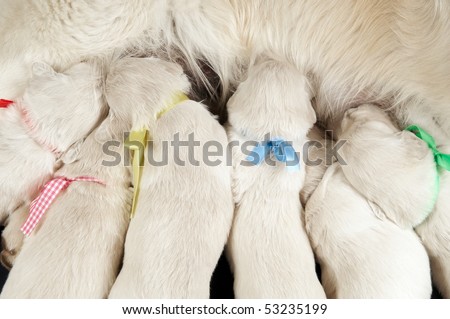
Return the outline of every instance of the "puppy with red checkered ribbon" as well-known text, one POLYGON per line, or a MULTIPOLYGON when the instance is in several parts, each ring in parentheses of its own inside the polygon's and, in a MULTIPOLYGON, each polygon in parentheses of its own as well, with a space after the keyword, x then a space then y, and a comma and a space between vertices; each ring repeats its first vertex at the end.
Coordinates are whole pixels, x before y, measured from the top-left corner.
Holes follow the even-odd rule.
MULTIPOLYGON (((78 63, 63 73, 57 73, 48 65, 44 63, 34 63, 32 70, 33 76, 30 81, 23 97, 12 101, 1 100, 0 119, 0 177, 2 181, 0 185, 0 223, 4 223, 9 218, 17 211, 18 219, 23 220, 23 214, 32 199, 37 196, 38 190, 52 175, 61 162, 71 162, 78 151, 80 144, 83 140, 101 119, 106 108, 102 99, 101 86, 101 74, 99 69, 94 63, 78 63)), ((2 256, 3 261, 14 254, 18 248, 14 244, 20 241, 20 233, 15 230, 4 232, 13 237, 10 241, 3 239, 4 249, 2 256)))
POLYGON ((106 128, 114 132, 114 152, 123 157, 123 131, 121 126, 114 126, 106 119, 100 127, 90 134, 80 148, 76 161, 66 165, 56 172, 55 177, 42 188, 40 194, 31 205, 30 214, 22 229, 26 236, 22 249, 16 260, 1 294, 1 298, 106 298, 119 270, 123 254, 123 247, 131 206, 131 179, 129 169, 121 163, 112 163, 110 158, 104 152, 105 141, 97 141, 97 134, 106 128))
POLYGON ((235 278, 234 290, 237 298, 325 298, 325 293, 316 275, 314 256, 302 222, 303 209, 300 202, 299 193, 303 186, 305 175, 305 168, 294 151, 300 152, 307 141, 307 134, 316 121, 316 115, 310 102, 312 95, 307 78, 290 65, 270 59, 260 60, 250 69, 247 80, 240 85, 228 104, 229 117, 228 138, 242 147, 233 149, 233 183, 234 199, 236 206, 235 217, 228 245, 228 252, 235 278), (250 156, 243 145, 253 143, 250 156))

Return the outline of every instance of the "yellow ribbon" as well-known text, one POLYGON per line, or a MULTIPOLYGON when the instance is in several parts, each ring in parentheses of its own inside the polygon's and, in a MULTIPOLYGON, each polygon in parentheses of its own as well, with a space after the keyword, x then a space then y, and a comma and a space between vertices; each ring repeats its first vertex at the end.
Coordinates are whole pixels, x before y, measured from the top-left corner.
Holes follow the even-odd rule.
POLYGON ((189 99, 184 93, 180 91, 181 92, 176 93, 172 98, 166 105, 166 107, 161 110, 157 115, 156 118, 158 119, 168 112, 174 108, 179 104, 189 99))
POLYGON ((132 167, 133 183, 134 189, 132 206, 130 214, 130 219, 134 218, 138 198, 140 190, 140 182, 142 175, 142 169, 144 165, 144 156, 147 145, 148 139, 147 129, 142 129, 142 130, 130 132, 129 138, 125 142, 125 146, 129 149, 132 160, 132 167))
MULTIPOLYGON (((132 160, 132 169, 134 192, 132 206, 130 214, 130 220, 134 217, 140 191, 140 185, 144 164, 144 156, 150 136, 147 129, 143 129, 131 131, 125 143, 125 147, 129 149, 132 160)), ((183 92, 178 92, 155 117, 158 119, 181 103, 189 99, 183 92)))

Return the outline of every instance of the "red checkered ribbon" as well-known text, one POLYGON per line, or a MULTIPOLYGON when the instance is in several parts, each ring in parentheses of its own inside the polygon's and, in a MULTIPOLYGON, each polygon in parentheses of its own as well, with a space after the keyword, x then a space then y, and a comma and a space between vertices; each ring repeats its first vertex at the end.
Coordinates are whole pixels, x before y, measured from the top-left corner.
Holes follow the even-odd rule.
POLYGON ((15 102, 8 100, 0 99, 0 108, 7 108, 12 104, 15 102))
MULTIPOLYGON (((62 152, 58 150, 58 148, 51 145, 46 142, 37 135, 39 135, 37 131, 36 126, 31 119, 28 113, 24 107, 19 104, 18 107, 21 113, 23 121, 27 127, 28 128, 30 137, 34 139, 36 143, 40 145, 45 149, 55 154, 55 155, 58 159, 61 156, 62 152)), ((8 100, 0 99, 0 108, 7 108, 14 103, 14 101, 8 100)))
POLYGON ((105 185, 104 182, 93 177, 83 176, 72 179, 60 176, 61 177, 56 177, 45 184, 39 196, 31 203, 29 215, 27 220, 22 227, 21 230, 26 236, 30 235, 46 212, 59 194, 64 190, 68 188, 72 183, 76 181, 87 182, 91 182, 103 185, 105 185))

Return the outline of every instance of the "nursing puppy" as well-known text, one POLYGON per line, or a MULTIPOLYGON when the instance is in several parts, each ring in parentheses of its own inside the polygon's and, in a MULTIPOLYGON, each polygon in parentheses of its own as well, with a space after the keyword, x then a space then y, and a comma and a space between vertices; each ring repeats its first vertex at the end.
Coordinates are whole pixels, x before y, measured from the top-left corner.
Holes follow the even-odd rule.
POLYGON ((227 138, 224 130, 202 104, 192 101, 173 101, 173 97, 189 90, 189 83, 180 66, 155 59, 124 59, 117 64, 107 82, 107 98, 114 116, 128 120, 129 128, 135 130, 146 128, 153 140, 150 145, 151 153, 146 153, 144 166, 135 216, 132 220, 127 234, 123 267, 110 293, 110 298, 208 298, 212 274, 223 250, 231 225, 233 210, 231 187, 231 169, 227 167, 223 157, 217 156, 206 159, 208 149, 206 144, 213 142, 215 153, 219 149, 226 150, 227 138), (187 141, 191 136, 194 140, 189 148, 176 141, 187 141), (181 144, 181 148, 169 148, 169 144, 181 144))
POLYGON ((20 252, 25 238, 24 234, 21 229, 28 217, 30 209, 30 205, 25 204, 20 207, 13 212, 8 218, 6 222, 6 226, 2 233, 1 240, 2 250, 0 254, 0 262, 6 269, 10 270, 14 263, 16 258, 20 252))
POLYGON ((300 193, 300 197, 303 208, 305 208, 307 202, 321 181, 327 169, 332 163, 332 159, 327 159, 326 138, 325 132, 321 130, 318 126, 314 126, 308 134, 308 162, 305 166, 305 181, 300 193))
POLYGON ((228 134, 230 142, 240 146, 233 148, 233 188, 236 207, 233 225, 228 244, 228 251, 235 280, 234 289, 236 298, 324 298, 325 294, 316 275, 314 257, 302 223, 303 210, 300 203, 299 194, 304 182, 305 170, 303 165, 288 168, 284 163, 262 163, 256 166, 247 161, 247 153, 244 149, 245 143, 268 140, 266 134, 292 142, 293 149, 300 151, 307 140, 306 135, 316 121, 315 113, 310 103, 311 95, 306 78, 294 68, 286 64, 272 60, 263 60, 251 68, 247 80, 240 85, 228 104, 229 118, 228 134))
POLYGON ((421 224, 434 207, 436 193, 437 171, 433 155, 426 143, 416 137, 413 133, 406 131, 401 131, 394 126, 386 113, 374 105, 364 105, 347 111, 341 124, 338 134, 339 139, 348 141, 341 148, 341 154, 347 165, 342 165, 343 172, 350 183, 356 189, 366 198, 380 208, 386 215, 390 219, 401 227, 410 228, 421 224))
POLYGON ((335 163, 328 168, 322 180, 307 202, 305 212, 306 228, 314 250, 321 266, 322 274, 322 283, 328 298, 430 298, 432 290, 429 262, 427 254, 418 237, 412 229, 402 229, 387 219, 383 217, 380 211, 374 212, 372 205, 347 180, 339 163, 335 163))
POLYGON ((0 178, 2 182, 0 186, 0 223, 4 223, 5 219, 17 208, 24 204, 29 204, 30 200, 34 198, 39 188, 53 173, 58 159, 68 163, 76 153, 79 144, 98 122, 103 112, 103 104, 101 99, 100 74, 96 66, 86 63, 79 63, 63 73, 57 73, 49 66, 43 63, 35 63, 33 67, 33 76, 28 85, 24 96, 18 99, 6 109, 0 109, 0 178))
MULTIPOLYGON (((110 129, 119 142, 124 133, 118 125, 111 126, 108 118, 94 133, 88 136, 79 153, 79 160, 60 169, 55 175, 70 178, 85 176, 96 178, 105 183, 104 185, 85 181, 75 181, 57 197, 30 237, 26 238, 20 253, 17 257, 1 294, 1 298, 106 298, 118 274, 123 255, 123 247, 131 206, 131 180, 128 168, 118 163, 112 164, 110 159, 104 154, 102 145, 95 139, 100 130, 110 129)), ((119 143, 115 152, 123 156, 123 144, 119 143)))

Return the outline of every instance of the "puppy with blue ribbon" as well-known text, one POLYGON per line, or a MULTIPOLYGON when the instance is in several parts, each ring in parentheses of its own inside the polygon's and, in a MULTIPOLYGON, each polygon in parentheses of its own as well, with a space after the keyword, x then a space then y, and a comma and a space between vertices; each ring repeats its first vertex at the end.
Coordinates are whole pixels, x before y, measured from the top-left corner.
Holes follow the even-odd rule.
POLYGON ((277 162, 286 163, 287 169, 292 170, 299 170, 300 168, 299 157, 298 157, 294 148, 290 143, 284 140, 279 138, 275 138, 260 143, 254 148, 252 153, 247 159, 252 163, 256 165, 260 165, 268 156, 272 155, 277 162))
POLYGON ((300 161, 300 152, 307 140, 307 134, 317 120, 310 101, 312 95, 306 77, 295 68, 271 59, 260 60, 250 69, 247 80, 240 85, 228 105, 229 118, 228 133, 230 145, 238 145, 232 148, 233 170, 233 187, 235 206, 235 216, 227 248, 228 255, 235 278, 234 290, 236 298, 325 298, 325 293, 316 275, 314 256, 304 228, 299 194, 305 180, 305 168, 300 161))
POLYGON ((421 127, 414 125, 406 128, 406 130, 412 132, 428 146, 434 158, 438 174, 437 184, 435 188, 435 204, 433 210, 423 223, 414 229, 421 239, 429 255, 432 277, 435 285, 444 298, 450 299, 450 250, 449 246, 450 232, 450 151, 450 145, 448 145, 447 137, 443 133, 438 131, 428 132, 421 127))

